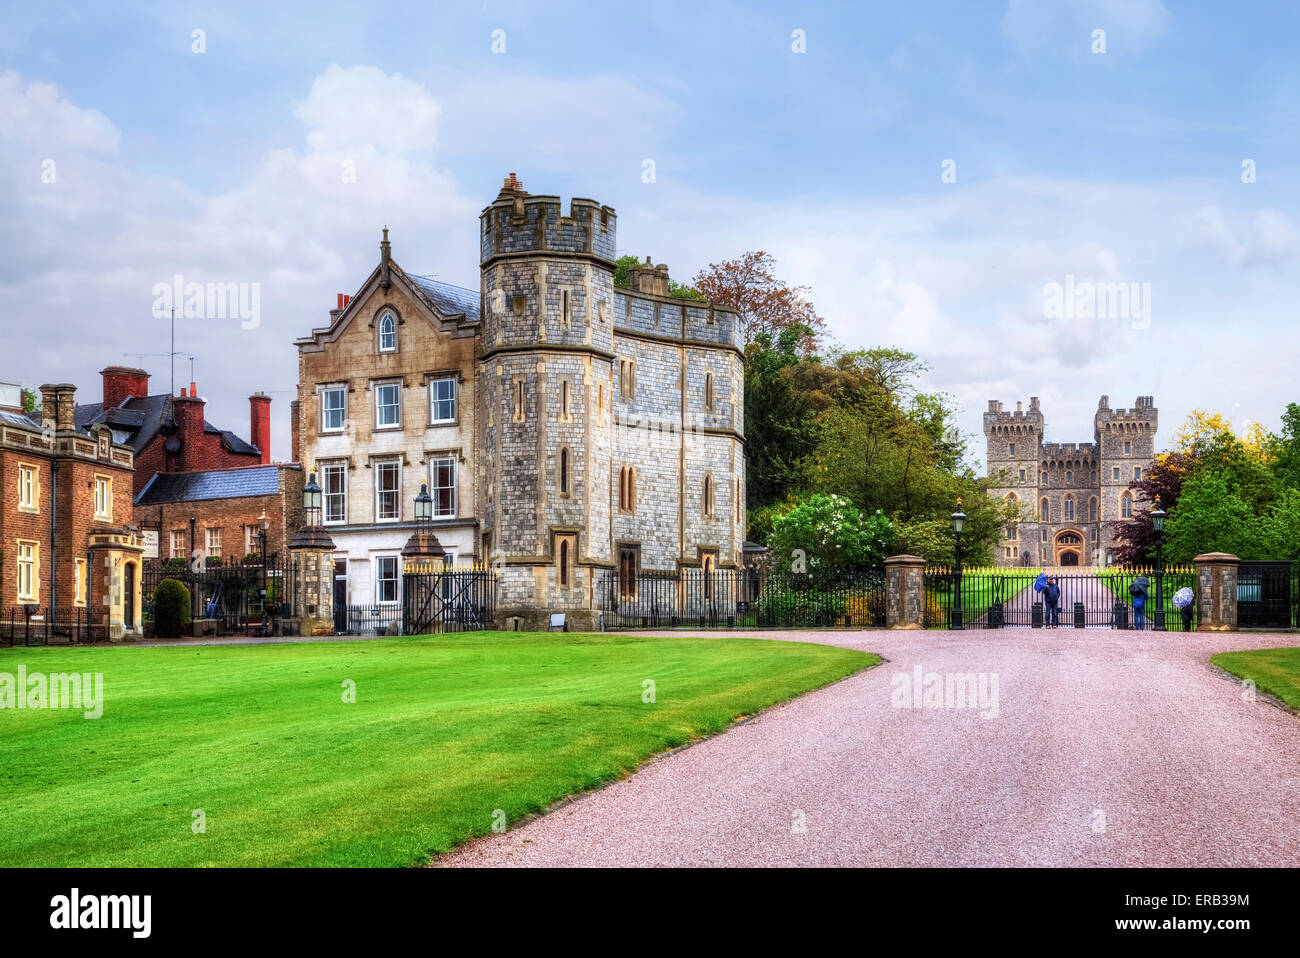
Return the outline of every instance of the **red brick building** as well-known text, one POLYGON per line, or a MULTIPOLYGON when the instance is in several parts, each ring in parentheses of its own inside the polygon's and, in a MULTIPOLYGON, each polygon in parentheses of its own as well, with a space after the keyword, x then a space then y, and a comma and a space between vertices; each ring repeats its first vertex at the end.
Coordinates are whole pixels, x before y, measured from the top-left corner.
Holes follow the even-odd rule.
POLYGON ((285 555, 287 541, 301 526, 304 477, 301 467, 293 463, 180 473, 156 473, 135 499, 135 515, 142 528, 158 529, 160 558, 190 558, 196 550, 206 557, 240 559, 260 551, 256 537, 260 531, 259 517, 265 515, 269 521, 267 554, 285 555))
POLYGON ((259 392, 250 397, 250 438, 247 442, 232 431, 216 427, 205 419, 205 401, 198 397, 195 383, 174 397, 169 394, 148 394, 149 375, 146 370, 112 365, 102 370, 102 402, 76 406, 75 421, 77 428, 85 430, 101 424, 110 426, 114 440, 132 447, 135 465, 134 494, 139 494, 156 473, 179 473, 270 464, 270 398, 259 392))
POLYGON ((6 629, 13 610, 37 606, 37 615, 57 626, 80 620, 89 622, 95 635, 114 639, 140 633, 140 597, 141 547, 133 526, 133 448, 116 439, 112 427, 102 423, 81 428, 75 421, 75 387, 67 383, 41 386, 42 408, 39 419, 23 413, 20 387, 0 382, 0 576, 0 605, 6 629))

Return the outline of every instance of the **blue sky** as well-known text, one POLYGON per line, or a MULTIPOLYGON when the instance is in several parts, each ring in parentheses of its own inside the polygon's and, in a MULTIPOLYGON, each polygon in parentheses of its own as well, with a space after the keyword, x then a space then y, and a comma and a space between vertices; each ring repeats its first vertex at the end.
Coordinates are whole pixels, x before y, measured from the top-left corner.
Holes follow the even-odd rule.
MULTIPOLYGON (((288 457, 287 404, 297 376, 293 339, 324 323, 336 292, 355 290, 376 260, 379 227, 391 226, 395 258, 409 269, 477 287, 476 216, 512 170, 530 191, 594 197, 617 208, 622 250, 668 263, 683 281, 706 263, 765 248, 789 281, 806 284, 839 343, 910 347, 932 364, 926 385, 954 394, 972 431, 987 400, 1042 396, 1051 440, 1088 441, 1098 395, 1124 407, 1139 393, 1156 395, 1164 441, 1191 407, 1206 406, 1274 427, 1294 380, 1297 241, 1296 130, 1300 128, 1296 9, 1286 4, 1162 4, 1156 0, 1086 0, 1036 3, 538 5, 4 4, 0 48, 0 314, 6 347, 0 379, 75 382, 96 397, 98 369, 131 353, 165 352, 165 328, 150 316, 153 283, 172 278, 261 283, 261 323, 198 320, 179 324, 178 348, 195 354, 211 420, 245 431, 249 392, 272 391, 275 458, 288 457), (1043 285, 1067 279, 1149 285, 1150 323, 1045 317, 1043 285), (1256 183, 1241 182, 1242 160, 1255 160, 1256 183), (42 183, 42 162, 56 161, 56 182, 42 183), (505 53, 492 53, 493 30, 505 30, 505 53), (351 161, 358 182, 342 183, 337 170, 351 161), (792 31, 804 31, 807 52, 792 52, 792 31), (941 182, 941 164, 955 161, 956 182, 941 182), (193 30, 204 30, 205 53, 192 52, 193 30), (1093 53, 1095 29, 1105 30, 1105 53, 1093 53), (642 182, 644 160, 655 161, 655 182, 642 182)), ((166 360, 145 359, 164 387, 166 360)))

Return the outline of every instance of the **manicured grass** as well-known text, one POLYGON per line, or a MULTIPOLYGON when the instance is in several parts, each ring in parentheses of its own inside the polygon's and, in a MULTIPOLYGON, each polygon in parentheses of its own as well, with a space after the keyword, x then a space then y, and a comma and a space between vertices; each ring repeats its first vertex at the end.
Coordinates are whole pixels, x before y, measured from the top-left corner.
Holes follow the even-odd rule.
POLYGON ((629 635, 472 633, 359 642, 213 647, 0 650, 0 671, 103 673, 105 710, 97 721, 70 710, 0 709, 0 866, 403 866, 490 830, 497 808, 513 821, 569 794, 619 777, 656 752, 726 728, 735 719, 880 662, 874 655, 814 644, 728 638, 652 638, 629 635), (194 809, 206 813, 206 833, 191 831, 194 809), (343 703, 344 682, 355 682, 356 704, 343 703), (643 681, 655 682, 655 702, 643 702, 643 681))
POLYGON ((1276 648, 1215 654, 1209 659, 1212 663, 1242 678, 1254 681, 1256 688, 1274 695, 1292 707, 1300 708, 1300 648, 1276 648))

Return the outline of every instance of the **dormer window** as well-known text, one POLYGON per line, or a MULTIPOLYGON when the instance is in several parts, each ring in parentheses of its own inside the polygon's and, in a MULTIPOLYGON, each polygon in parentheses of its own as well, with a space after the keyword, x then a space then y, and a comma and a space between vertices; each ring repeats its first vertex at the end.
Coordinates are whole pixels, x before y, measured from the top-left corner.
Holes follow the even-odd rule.
POLYGON ((395 352, 397 348, 396 320, 392 313, 384 313, 379 320, 379 332, 378 336, 380 352, 395 352))

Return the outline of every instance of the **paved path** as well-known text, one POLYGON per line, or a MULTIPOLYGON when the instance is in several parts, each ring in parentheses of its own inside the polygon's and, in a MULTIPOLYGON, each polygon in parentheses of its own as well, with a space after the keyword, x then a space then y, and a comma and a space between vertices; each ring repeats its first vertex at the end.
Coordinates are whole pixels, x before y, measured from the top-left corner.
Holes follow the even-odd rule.
POLYGON ((1205 662, 1212 651, 1296 645, 1296 636, 1011 630, 951 633, 801 633, 796 637, 878 652, 889 660, 880 666, 765 713, 748 723, 652 763, 633 776, 508 832, 466 845, 438 865, 652 865, 987 865, 1300 866, 1300 718, 1270 704, 1243 702, 1240 684, 1225 679, 1205 662), (976 709, 891 707, 895 677, 920 667, 924 673, 975 672, 998 676, 998 717, 982 719, 976 709))

